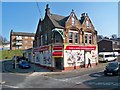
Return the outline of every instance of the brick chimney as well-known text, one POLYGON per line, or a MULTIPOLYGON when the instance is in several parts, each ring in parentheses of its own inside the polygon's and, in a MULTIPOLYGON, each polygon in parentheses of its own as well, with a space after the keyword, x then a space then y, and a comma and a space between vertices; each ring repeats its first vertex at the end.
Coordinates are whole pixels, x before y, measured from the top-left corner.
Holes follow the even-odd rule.
POLYGON ((46 10, 45 15, 47 15, 49 16, 50 15, 50 11, 49 4, 47 4, 46 7, 45 12, 46 10))
POLYGON ((82 13, 81 16, 81 20, 85 19, 86 16, 88 16, 88 13, 82 13))

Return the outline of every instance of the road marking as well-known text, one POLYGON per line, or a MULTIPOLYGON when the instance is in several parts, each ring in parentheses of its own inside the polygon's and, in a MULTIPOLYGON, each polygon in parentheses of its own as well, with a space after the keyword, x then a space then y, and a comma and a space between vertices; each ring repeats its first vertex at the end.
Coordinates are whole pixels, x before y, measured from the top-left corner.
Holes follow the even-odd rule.
POLYGON ((8 85, 2 85, 4 86, 12 88, 18 88, 20 87, 8 85))
POLYGON ((6 82, 4 81, 0 81, 0 84, 4 84, 6 82))
POLYGON ((110 86, 120 86, 120 83, 114 82, 89 82, 85 84, 92 85, 96 85, 101 86, 99 85, 110 86))
POLYGON ((103 74, 95 74, 92 76, 99 77, 103 76, 103 74))

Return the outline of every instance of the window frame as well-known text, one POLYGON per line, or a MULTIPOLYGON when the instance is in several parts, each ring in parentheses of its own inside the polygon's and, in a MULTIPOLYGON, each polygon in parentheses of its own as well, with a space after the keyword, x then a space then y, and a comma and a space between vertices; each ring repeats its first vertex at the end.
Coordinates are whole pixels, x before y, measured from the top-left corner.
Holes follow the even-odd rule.
POLYGON ((69 30, 69 43, 73 44, 74 43, 74 44, 78 44, 79 43, 79 32, 78 31, 69 30), (78 38, 76 38, 76 34, 78 35, 78 38), (72 33, 71 36, 70 36, 70 33, 72 33), (77 39, 77 42, 76 42, 76 39, 77 39), (73 42, 70 42, 70 40, 73 42), (71 38, 70 37, 71 37, 71 38))
POLYGON ((92 34, 90 35, 89 36, 89 44, 91 44, 93 43, 92 37, 93 38, 92 34), (90 42, 91 40, 91 43, 90 42))
POLYGON ((74 34, 74 39, 76 44, 79 43, 79 34, 80 33, 76 32, 74 34), (76 36, 77 34, 77 38, 76 36), (77 41, 77 42, 76 43, 76 41, 77 41))
POLYGON ((73 31, 72 33, 70 30, 69 35, 69 43, 73 43, 73 31), (71 40, 72 42, 70 42, 71 40), (70 36, 70 34, 71 34, 71 35, 70 36))

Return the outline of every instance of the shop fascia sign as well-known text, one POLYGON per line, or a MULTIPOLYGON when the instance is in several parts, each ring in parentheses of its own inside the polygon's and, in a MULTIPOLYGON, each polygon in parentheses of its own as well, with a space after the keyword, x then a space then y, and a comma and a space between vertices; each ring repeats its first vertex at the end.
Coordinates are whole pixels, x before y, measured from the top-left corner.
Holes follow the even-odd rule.
POLYGON ((96 50, 96 46, 66 46, 65 50, 96 50))
POLYGON ((49 46, 44 46, 37 48, 32 51, 34 52, 42 51, 49 50, 49 46))
POLYGON ((63 48, 63 46, 53 46, 53 50, 62 50, 63 48))

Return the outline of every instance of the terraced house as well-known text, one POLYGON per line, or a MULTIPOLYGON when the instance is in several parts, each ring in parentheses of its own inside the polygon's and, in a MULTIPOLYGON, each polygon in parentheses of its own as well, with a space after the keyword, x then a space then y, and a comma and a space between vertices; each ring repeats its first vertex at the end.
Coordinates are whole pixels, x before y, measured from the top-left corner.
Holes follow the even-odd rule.
POLYGON ((97 39, 97 31, 96 31, 94 26, 93 26, 92 22, 87 13, 82 13, 80 18, 77 17, 73 9, 68 16, 63 16, 55 14, 52 14, 50 10, 48 3, 46 6, 45 12, 45 16, 43 20, 40 19, 38 25, 35 36, 33 52, 34 54, 32 59, 31 62, 33 62, 41 66, 46 67, 50 69, 61 70, 70 70, 77 69, 82 67, 86 67, 88 64, 88 59, 90 59, 92 65, 95 66, 98 62, 98 56, 97 39))

